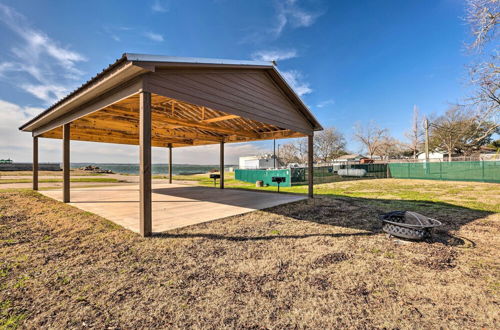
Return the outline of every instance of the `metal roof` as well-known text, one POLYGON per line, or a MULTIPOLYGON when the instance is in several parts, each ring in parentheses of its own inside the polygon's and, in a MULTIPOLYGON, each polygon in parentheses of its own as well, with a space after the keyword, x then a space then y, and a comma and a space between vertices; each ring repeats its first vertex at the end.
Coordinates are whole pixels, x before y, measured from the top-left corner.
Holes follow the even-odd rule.
POLYGON ((151 62, 176 63, 195 64, 231 65, 244 66, 262 66, 273 67, 276 63, 265 61, 236 60, 224 59, 203 58, 191 57, 180 57, 170 56, 156 55, 142 54, 130 53, 126 53, 123 55, 128 61, 151 62))
POLYGON ((275 74, 284 84, 295 100, 302 108, 306 110, 305 114, 314 125, 316 130, 321 130, 322 127, 309 109, 285 79, 276 66, 276 62, 241 60, 217 59, 189 57, 180 57, 143 54, 129 53, 124 53, 121 57, 102 71, 84 83, 79 87, 18 128, 24 130, 28 126, 47 115, 53 111, 57 110, 58 107, 63 106, 66 101, 70 101, 99 81, 114 70, 128 63, 137 63, 140 67, 140 63, 150 63, 157 65, 164 62, 166 66, 171 65, 215 66, 236 67, 242 68, 243 67, 256 68, 269 70, 275 74))

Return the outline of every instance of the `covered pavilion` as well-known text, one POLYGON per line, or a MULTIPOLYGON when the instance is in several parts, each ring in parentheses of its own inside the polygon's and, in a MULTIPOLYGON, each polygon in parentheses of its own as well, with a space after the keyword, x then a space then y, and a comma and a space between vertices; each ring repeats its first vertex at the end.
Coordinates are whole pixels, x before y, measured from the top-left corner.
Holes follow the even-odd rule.
POLYGON ((152 234, 152 208, 151 147, 169 148, 169 182, 172 183, 172 148, 214 144, 220 145, 220 188, 224 189, 224 144, 231 143, 301 137, 308 137, 308 194, 311 199, 313 195, 313 133, 323 129, 317 120, 285 80, 273 62, 221 60, 217 59, 185 58, 125 53, 121 58, 77 89, 20 127, 22 131, 31 132, 33 137, 33 189, 38 191, 38 138, 48 138, 63 139, 63 188, 62 201, 70 203, 70 140, 139 145, 140 180, 139 191, 139 231, 144 237, 152 234))

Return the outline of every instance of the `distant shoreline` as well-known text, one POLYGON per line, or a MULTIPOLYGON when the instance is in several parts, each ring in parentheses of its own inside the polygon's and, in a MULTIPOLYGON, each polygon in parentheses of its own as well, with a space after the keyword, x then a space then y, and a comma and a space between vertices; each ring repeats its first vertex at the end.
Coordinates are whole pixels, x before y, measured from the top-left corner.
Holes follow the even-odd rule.
MULTIPOLYGON (((120 174, 139 175, 139 164, 125 163, 70 163, 71 169, 79 169, 90 165, 105 170, 109 170, 115 173, 120 174)), ((172 175, 185 175, 207 173, 215 170, 219 170, 219 165, 205 165, 183 164, 174 164, 172 166, 172 175)), ((20 163, 0 164, 0 171, 10 172, 15 171, 32 171, 32 162, 18 162, 20 163)), ((60 163, 53 162, 51 163, 39 163, 39 171, 61 171, 62 168, 60 163)), ((161 174, 167 174, 168 172, 169 165, 164 163, 152 163, 152 174, 156 175, 161 174)), ((237 168, 239 165, 224 165, 225 169, 233 168, 237 168)))
MULTIPOLYGON (((81 168, 90 165, 99 167, 101 169, 109 170, 115 173, 138 175, 139 173, 139 164, 123 163, 71 163, 71 168, 81 168)), ((182 164, 174 164, 172 166, 172 175, 178 175, 182 174, 184 175, 206 173, 219 169, 219 165, 204 165, 182 164)), ((160 163, 154 163, 151 170, 152 174, 156 175, 161 174, 167 174, 169 166, 168 164, 160 163)), ((226 165, 225 169, 233 167, 237 167, 237 165, 226 165)))

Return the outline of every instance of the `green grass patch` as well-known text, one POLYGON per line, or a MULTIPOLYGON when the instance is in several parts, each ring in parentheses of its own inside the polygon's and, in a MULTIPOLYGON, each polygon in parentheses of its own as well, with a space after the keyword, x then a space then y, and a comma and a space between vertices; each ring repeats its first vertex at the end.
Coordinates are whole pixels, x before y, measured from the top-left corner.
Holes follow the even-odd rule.
MULTIPOLYGON (((500 205, 494 198, 477 200, 475 196, 500 196, 500 184, 478 183, 473 184, 449 181, 445 182, 428 180, 369 179, 319 184, 314 185, 314 195, 323 195, 337 197, 363 198, 373 200, 389 200, 393 202, 400 200, 405 201, 419 201, 427 203, 445 203, 459 207, 465 207, 483 211, 500 212, 500 205)), ((225 187, 229 188, 276 192, 278 187, 270 186, 257 188, 254 183, 245 182, 234 179, 234 173, 225 173, 225 187)), ((213 181, 208 174, 200 174, 196 175, 183 175, 173 176, 174 180, 185 181, 193 181, 203 186, 213 187, 213 181)), ((297 185, 290 187, 280 187, 281 192, 301 194, 307 194, 308 190, 307 185, 297 185)))
POLYGON ((0 302, 0 329, 14 329, 18 328, 21 322, 26 318, 26 314, 22 313, 15 313, 12 307, 12 303, 8 300, 0 302))
MULTIPOLYGON (((100 177, 96 178, 94 177, 90 177, 88 178, 72 178, 71 177, 70 182, 83 182, 110 183, 116 183, 121 181, 119 179, 113 178, 100 177)), ((25 183, 31 183, 33 179, 0 179, 0 184, 25 183)), ((55 178, 51 179, 39 179, 39 183, 54 183, 61 182, 64 180, 56 178, 58 179, 55 178)))

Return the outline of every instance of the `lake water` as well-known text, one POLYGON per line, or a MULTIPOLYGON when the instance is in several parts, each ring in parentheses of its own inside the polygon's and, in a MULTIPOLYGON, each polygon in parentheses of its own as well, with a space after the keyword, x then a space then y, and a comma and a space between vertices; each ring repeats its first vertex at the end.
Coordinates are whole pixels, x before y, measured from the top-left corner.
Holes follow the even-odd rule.
MULTIPOLYGON (((90 165, 100 167, 98 168, 110 170, 116 173, 131 174, 139 174, 139 164, 129 164, 85 163, 71 163, 71 168, 78 168, 90 165)), ((216 165, 201 165, 179 164, 174 164, 172 169, 173 175, 186 174, 206 173, 214 169, 218 170, 220 166, 216 165)), ((168 164, 152 164, 152 174, 168 174, 168 164)), ((228 165, 224 168, 234 167, 238 166, 232 165, 228 165)))

